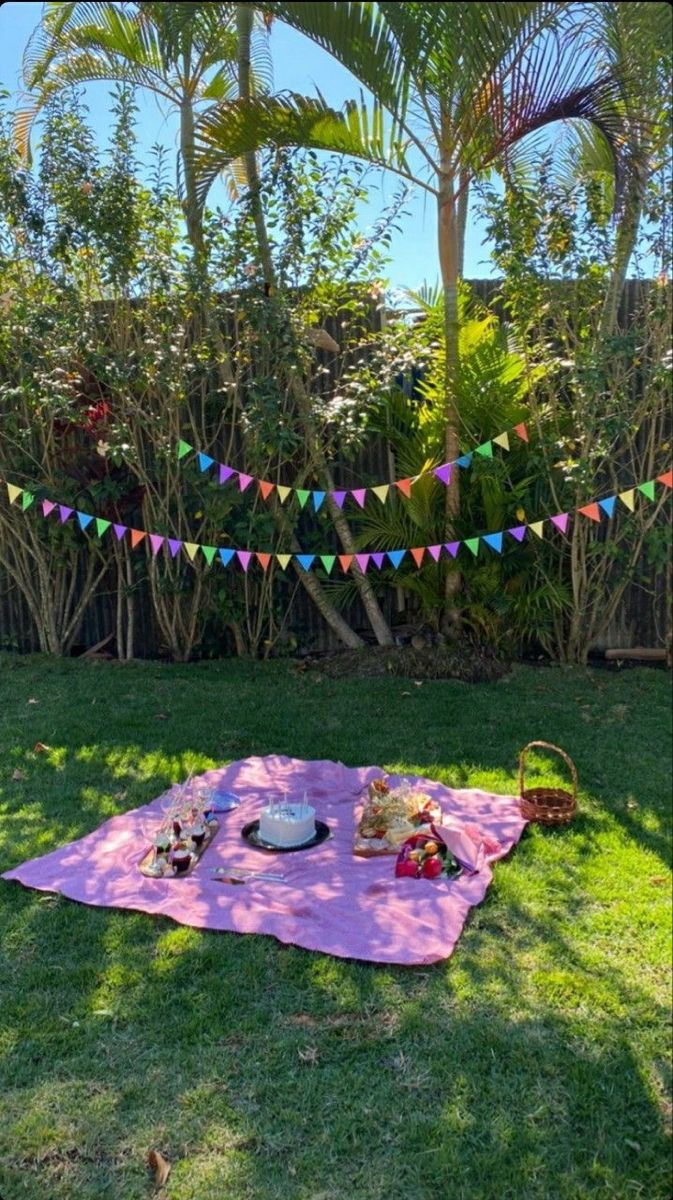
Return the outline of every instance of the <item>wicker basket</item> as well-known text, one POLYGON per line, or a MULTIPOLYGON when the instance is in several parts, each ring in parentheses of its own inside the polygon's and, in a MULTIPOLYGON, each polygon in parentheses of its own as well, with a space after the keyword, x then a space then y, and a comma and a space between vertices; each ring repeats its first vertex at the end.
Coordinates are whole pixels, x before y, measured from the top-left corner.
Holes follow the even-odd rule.
POLYGON ((534 821, 548 825, 559 825, 571 821, 577 810, 577 791, 578 781, 576 768, 569 756, 560 748, 544 741, 532 741, 520 752, 519 767, 519 779, 520 809, 523 816, 529 821, 534 821), (556 752, 563 758, 569 768, 572 778, 572 792, 563 789, 547 787, 525 788, 524 783, 525 760, 528 753, 533 747, 542 747, 556 752))

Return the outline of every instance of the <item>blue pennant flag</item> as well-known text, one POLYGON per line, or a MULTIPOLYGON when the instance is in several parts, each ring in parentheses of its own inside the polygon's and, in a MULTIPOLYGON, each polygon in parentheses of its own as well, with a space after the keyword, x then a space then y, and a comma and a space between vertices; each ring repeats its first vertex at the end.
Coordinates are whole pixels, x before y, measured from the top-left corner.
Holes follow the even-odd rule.
POLYGON ((213 465, 215 460, 211 457, 203 453, 199 452, 197 456, 199 467, 201 472, 205 472, 213 465))
POLYGON ((464 469, 470 467, 472 460, 472 452, 462 456, 456 460, 456 465, 459 467, 464 469))
POLYGON ((309 570, 315 558, 315 554, 301 554, 295 556, 297 560, 305 571, 309 570))
POLYGON ((321 506, 325 498, 326 493, 323 491, 313 491, 312 495, 314 507, 314 511, 317 512, 321 506))
POLYGON ((503 533, 501 532, 494 533, 482 536, 482 540, 486 542, 492 549, 498 553, 502 553, 503 533))
POLYGON ((612 496, 598 501, 599 507, 605 512, 608 517, 612 517, 616 502, 616 496, 612 496))
POLYGON ((218 553, 221 559, 223 566, 227 566, 231 561, 234 556, 235 552, 233 549, 220 549, 218 553))
POLYGON ((388 552, 388 557, 394 568, 398 568, 406 553, 405 549, 388 552))
POLYGON ((85 530, 88 525, 95 519, 91 515, 77 511, 77 518, 80 526, 82 530, 85 530))

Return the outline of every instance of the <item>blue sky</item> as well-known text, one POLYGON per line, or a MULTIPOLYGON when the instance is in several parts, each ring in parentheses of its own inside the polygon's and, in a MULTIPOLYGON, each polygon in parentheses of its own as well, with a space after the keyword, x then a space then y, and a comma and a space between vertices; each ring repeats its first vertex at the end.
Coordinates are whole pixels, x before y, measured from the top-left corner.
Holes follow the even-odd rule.
MULTIPOLYGON (((347 99, 358 95, 358 87, 350 74, 323 51, 290 29, 276 23, 272 31, 271 44, 276 89, 313 93, 316 85, 329 103, 339 107, 347 99)), ((393 235, 389 276, 393 286, 416 288, 426 281, 432 284, 438 279, 435 199, 419 191, 411 200, 401 233, 393 235)), ((14 95, 20 91, 21 60, 28 38, 40 19, 42 3, 7 1, 0 8, 0 84, 14 95)), ((162 113, 154 99, 139 94, 139 136, 142 149, 160 141, 174 152, 176 143, 176 124, 162 113)), ((493 274, 486 247, 482 246, 483 229, 472 222, 467 237, 465 271, 466 278, 487 278, 493 274)), ((393 197, 398 181, 395 176, 377 171, 371 178, 375 185, 368 204, 363 207, 361 217, 363 229, 375 222, 384 203, 393 197)), ((106 84, 94 84, 87 87, 86 95, 92 126, 102 145, 105 141, 109 123, 106 84)))

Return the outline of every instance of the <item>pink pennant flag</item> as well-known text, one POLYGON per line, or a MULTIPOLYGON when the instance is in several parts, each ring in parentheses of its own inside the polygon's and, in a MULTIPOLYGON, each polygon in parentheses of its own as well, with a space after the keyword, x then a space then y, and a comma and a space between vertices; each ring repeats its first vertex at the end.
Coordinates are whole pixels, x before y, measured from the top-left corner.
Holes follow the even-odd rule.
POLYGON ((358 566, 363 573, 366 572, 370 557, 368 553, 366 554, 357 554, 354 556, 358 566))
POLYGON ((56 506, 55 503, 49 500, 43 500, 42 504, 42 508, 44 517, 48 517, 53 510, 56 506))
POLYGON ((340 510, 343 506, 343 504, 346 497, 347 493, 346 491, 334 491, 332 494, 332 498, 339 508, 340 510))
POLYGON ((240 550, 237 550, 236 554, 243 568, 244 572, 247 572, 250 561, 252 557, 252 552, 240 550))
POLYGON ((174 539, 168 538, 167 542, 170 552, 171 557, 174 559, 181 549, 182 543, 181 539, 174 539))
POLYGON ((439 545, 430 546, 427 548, 431 556, 435 562, 438 562, 440 557, 442 547, 441 544, 439 545))
POLYGON ((249 475, 239 472, 239 487, 241 492, 244 492, 247 487, 253 482, 253 477, 249 475))
POLYGON ((527 527, 524 525, 514 527, 507 530, 507 532, 515 538, 518 542, 522 542, 525 536, 527 527))
POLYGON ((156 534, 150 534, 149 537, 153 557, 157 554, 164 542, 164 537, 156 534))
POLYGON ((377 568, 381 569, 383 565, 385 557, 385 553, 380 552, 372 553, 372 560, 377 568))
POLYGON ((554 515, 550 518, 552 523, 557 528, 563 533, 565 534, 567 530, 569 522, 569 512, 554 515))
POLYGON ((65 523, 74 510, 69 507, 63 505, 59 505, 59 514, 61 523, 65 523))
POLYGON ((444 544, 445 548, 450 556, 454 558, 456 557, 461 544, 458 540, 453 542, 447 543, 444 544))
POLYGON ((224 484, 235 474, 234 470, 230 467, 221 463, 219 466, 219 483, 224 484))
POLYGON ((364 508, 366 494, 367 488, 353 490, 351 493, 354 498, 360 507, 364 508))
POLYGON ((448 486, 450 484, 452 476, 452 463, 448 463, 440 466, 433 470, 433 474, 443 483, 448 486))
POLYGON ((127 526, 120 524, 113 524, 113 529, 116 536, 118 540, 122 540, 127 530, 127 526))

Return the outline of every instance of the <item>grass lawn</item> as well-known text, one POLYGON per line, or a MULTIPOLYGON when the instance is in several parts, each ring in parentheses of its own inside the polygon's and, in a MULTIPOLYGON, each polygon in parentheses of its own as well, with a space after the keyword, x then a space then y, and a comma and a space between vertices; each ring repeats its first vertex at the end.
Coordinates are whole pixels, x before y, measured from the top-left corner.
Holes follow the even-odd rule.
MULTIPOLYGON (((515 791, 517 751, 534 736, 558 742, 576 759, 582 815, 565 831, 529 828, 508 861, 499 863, 486 902, 474 912, 451 960, 428 968, 375 967, 282 946, 269 938, 203 932, 137 913, 92 908, 0 881, 0 1195, 3 1200, 134 1200, 154 1194, 144 1157, 155 1146, 174 1163, 163 1197, 184 1200, 565 1200, 670 1198, 670 932, 670 677, 663 672, 517 668, 508 679, 488 685, 379 679, 327 680, 280 663, 114 664, 0 656, 0 860, 4 869, 90 831, 110 816, 148 801, 176 778, 243 756, 276 752, 426 774, 454 785, 515 791)), ((566 768, 553 757, 537 759, 541 777, 561 781, 566 768)))

